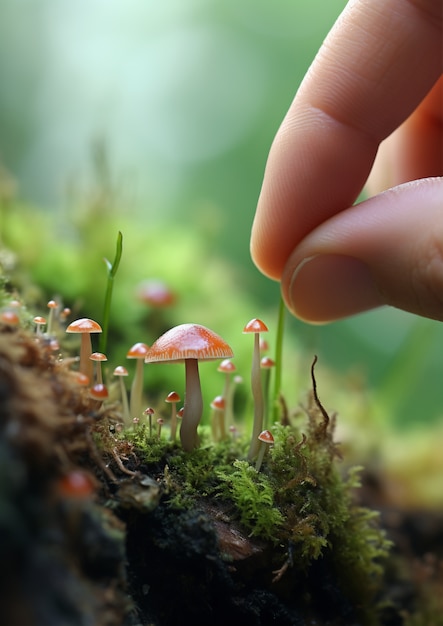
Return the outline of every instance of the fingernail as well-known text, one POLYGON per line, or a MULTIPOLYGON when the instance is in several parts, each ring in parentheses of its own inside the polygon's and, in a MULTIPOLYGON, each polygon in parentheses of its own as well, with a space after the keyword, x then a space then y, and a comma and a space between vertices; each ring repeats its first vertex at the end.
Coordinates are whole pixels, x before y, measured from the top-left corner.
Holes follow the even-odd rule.
POLYGON ((306 321, 317 323, 323 323, 335 320, 383 305, 382 299, 368 267, 361 260, 351 257, 340 255, 320 255, 304 259, 294 270, 288 284, 288 290, 285 295, 288 306, 297 317, 306 321))

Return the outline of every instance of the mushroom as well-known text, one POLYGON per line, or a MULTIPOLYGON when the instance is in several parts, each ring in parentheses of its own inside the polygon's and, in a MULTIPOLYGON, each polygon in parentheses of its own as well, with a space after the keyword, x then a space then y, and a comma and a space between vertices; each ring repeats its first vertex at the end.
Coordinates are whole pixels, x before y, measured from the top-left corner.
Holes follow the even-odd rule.
POLYGON ((275 362, 272 358, 268 356, 261 357, 260 367, 263 372, 263 384, 264 392, 263 390, 265 409, 265 421, 269 421, 269 393, 270 377, 271 369, 275 367, 275 362))
POLYGON ((179 403, 181 399, 178 393, 172 390, 168 395, 164 401, 171 404, 171 413, 170 436, 170 440, 174 442, 176 438, 177 418, 177 411, 176 406, 178 401, 179 403))
POLYGON ((47 322, 46 318, 45 318, 41 316, 34 316, 33 321, 36 326, 36 335, 40 337, 42 336, 43 332, 43 328, 46 324, 47 322))
POLYGON ((113 375, 119 378, 120 389, 123 411, 123 421, 126 427, 131 426, 131 422, 129 406, 127 394, 123 378, 124 377, 128 376, 128 370, 123 366, 118 366, 113 370, 113 375))
POLYGON ((267 327, 261 320, 254 318, 243 328, 243 333, 254 333, 254 346, 251 373, 251 386, 254 404, 254 414, 253 429, 250 446, 248 454, 249 461, 258 454, 259 446, 258 436, 261 432, 263 427, 264 401, 261 381, 260 362, 260 333, 269 331, 267 327))
POLYGON ((144 362, 185 362, 185 373, 186 383, 184 411, 180 434, 181 442, 184 450, 191 451, 198 445, 197 429, 203 412, 203 404, 198 365, 199 360, 215 360, 233 357, 233 352, 229 345, 218 335, 204 326, 197 324, 188 323, 179 325, 169 330, 156 340, 144 362))
POLYGON ((79 368, 80 371, 88 376, 91 381, 93 378, 93 363, 89 359, 92 352, 90 333, 101 333, 102 331, 101 326, 96 322, 88 318, 81 318, 74 321, 67 327, 66 332, 69 333, 81 333, 80 363, 79 368))
POLYGON ((161 432, 164 421, 162 418, 158 418, 157 421, 157 436, 159 440, 161 437, 161 432))
POLYGON ((149 437, 152 437, 152 415, 154 415, 155 411, 152 407, 147 407, 143 412, 144 415, 148 416, 149 424, 149 437))
POLYGON ((103 383, 97 383, 89 389, 89 395, 91 399, 95 401, 92 408, 100 408, 104 400, 106 400, 109 396, 107 388, 103 383))
POLYGON ((231 385, 231 378, 232 374, 236 371, 236 367, 233 362, 229 359, 224 359, 220 364, 217 371, 225 374, 225 382, 223 392, 223 397, 225 401, 225 406, 224 419, 225 423, 229 426, 233 424, 234 420, 233 415, 233 389, 231 385))
POLYGON ((57 302, 54 300, 50 300, 47 302, 47 306, 49 310, 49 316, 47 328, 47 333, 50 337, 51 336, 54 330, 55 313, 58 306, 57 302))
POLYGON ((108 360, 106 355, 100 352, 94 352, 90 355, 89 359, 94 362, 96 363, 96 382, 99 383, 103 383, 102 368, 101 363, 108 360))
POLYGON ((257 459, 255 468, 257 472, 260 470, 263 460, 266 451, 269 446, 274 443, 274 438, 272 434, 269 430, 265 430, 260 433, 258 437, 259 447, 259 451, 257 459))
POLYGON ((149 352, 149 346, 143 342, 138 342, 131 347, 127 353, 126 357, 129 359, 135 359, 137 360, 135 373, 131 387, 130 400, 130 412, 132 416, 139 417, 141 412, 142 405, 143 383, 143 366, 145 358, 149 352))
POLYGON ((213 410, 213 414, 211 422, 212 431, 213 439, 218 442, 218 441, 222 441, 226 438, 225 419, 225 407, 226 405, 224 396, 218 395, 213 400, 210 405, 213 410))

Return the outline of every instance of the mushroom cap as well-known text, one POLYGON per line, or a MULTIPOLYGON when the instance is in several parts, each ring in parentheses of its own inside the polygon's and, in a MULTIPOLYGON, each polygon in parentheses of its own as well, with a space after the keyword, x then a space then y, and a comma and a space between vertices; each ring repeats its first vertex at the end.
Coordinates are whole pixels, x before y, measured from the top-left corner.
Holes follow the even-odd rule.
POLYGON ((90 360, 91 360, 100 362, 108 360, 106 355, 100 352, 94 352, 89 356, 90 360))
POLYGON ((126 368, 124 366, 118 365, 120 366, 116 366, 113 372, 113 375, 116 376, 128 376, 128 372, 126 368))
POLYGON ((142 412, 146 415, 152 415, 156 412, 155 411, 152 407, 148 407, 142 412))
POLYGON ((275 443, 274 442, 274 438, 272 434, 269 430, 264 430, 259 434, 258 439, 262 442, 269 444, 275 443))
POLYGON ((107 388, 104 384, 100 383, 96 383, 93 387, 90 388, 89 393, 90 397, 97 400, 103 400, 107 398, 108 398, 108 392, 107 388))
POLYGON ((45 318, 41 316, 36 316, 33 318, 33 322, 37 325, 45 325, 47 322, 46 318, 45 318))
POLYGON ((217 371, 224 373, 230 373, 236 371, 236 367, 233 362, 229 359, 224 359, 219 365, 217 369, 217 371))
POLYGON ((126 357, 135 359, 144 358, 148 355, 150 349, 147 344, 140 342, 136 342, 128 351, 126 357))
POLYGON ((264 322, 259 319, 255 318, 254 318, 247 323, 243 330, 243 333, 257 333, 268 332, 268 329, 264 322))
POLYGON ((225 408, 225 400, 223 396, 219 395, 215 397, 211 403, 211 408, 218 410, 224 410, 225 408))
POLYGON ((100 325, 92 319, 86 318, 79 318, 71 323, 66 329, 66 333, 101 333, 102 329, 100 325))
POLYGON ((180 397, 178 393, 174 391, 173 391, 169 393, 165 400, 165 402, 171 403, 175 403, 180 401, 181 398, 180 397))
POLYGON ((154 308, 165 308, 174 304, 176 300, 176 295, 169 287, 166 283, 158 279, 152 279, 141 282, 138 287, 137 292, 139 300, 154 308))
POLYGON ((146 363, 153 362, 170 361, 181 362, 187 359, 210 360, 229 358, 233 356, 233 352, 230 346, 218 335, 204 326, 197 324, 188 323, 179 325, 171 329, 166 332, 154 342, 148 355, 145 360, 146 363))
POLYGON ((275 361, 271 358, 268 356, 266 356, 262 358, 260 362, 260 367, 263 369, 270 369, 275 366, 275 361))
POLYGON ((0 313, 0 322, 6 325, 11 326, 15 326, 19 324, 20 323, 20 319, 18 315, 15 311, 9 310, 5 310, 0 313))

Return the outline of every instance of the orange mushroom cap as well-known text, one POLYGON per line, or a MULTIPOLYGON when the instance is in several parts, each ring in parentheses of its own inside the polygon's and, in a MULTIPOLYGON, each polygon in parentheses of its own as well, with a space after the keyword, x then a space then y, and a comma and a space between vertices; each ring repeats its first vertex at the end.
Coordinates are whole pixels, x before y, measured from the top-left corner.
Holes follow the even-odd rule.
POLYGON ((247 323, 243 330, 243 333, 257 333, 268 332, 268 329, 264 322, 259 319, 255 318, 254 318, 247 323))
POLYGON ((97 400, 103 400, 107 398, 108 398, 108 392, 107 388, 104 384, 100 383, 96 383, 93 387, 90 388, 89 393, 90 397, 97 400))
POLYGON ((258 439, 262 442, 269 444, 275 443, 274 442, 274 438, 272 434, 269 430, 264 430, 259 434, 258 439))
POLYGON ((113 375, 116 376, 128 376, 128 372, 126 368, 125 367, 120 365, 121 366, 116 366, 113 372, 113 375))
POLYGON ((220 395, 215 397, 213 401, 211 403, 211 408, 218 410, 224 410, 225 408, 225 400, 223 396, 220 395))
POLYGON ((275 366, 275 361, 271 358, 268 356, 266 356, 262 358, 260 362, 260 367, 263 369, 270 369, 275 366))
POLYGON ((178 393, 174 391, 173 391, 169 393, 165 400, 165 402, 170 403, 174 403, 179 402, 181 398, 180 397, 178 393))
POLYGON ((136 342, 128 351, 126 357, 134 359, 145 358, 148 354, 150 349, 148 345, 141 342, 136 342))
POLYGON ((233 356, 233 352, 230 346, 218 335, 204 326, 197 324, 188 323, 179 325, 169 330, 154 342, 145 360, 147 363, 152 362, 171 361, 180 362, 187 359, 210 360, 229 358, 233 356))
POLYGON ((6 310, 1 312, 0 317, 0 322, 6 325, 11 326, 15 326, 19 324, 20 323, 20 319, 16 312, 11 310, 6 310))
POLYGON ((81 318, 72 322, 66 329, 66 333, 101 333, 102 329, 100 325, 92 319, 86 318, 81 318))
POLYGON ((236 367, 233 362, 229 359, 224 359, 220 364, 217 369, 217 371, 225 373, 230 373, 236 371, 236 367))
POLYGON ((106 355, 100 352, 94 352, 89 356, 90 360, 92 360, 98 362, 106 361, 108 360, 106 355))

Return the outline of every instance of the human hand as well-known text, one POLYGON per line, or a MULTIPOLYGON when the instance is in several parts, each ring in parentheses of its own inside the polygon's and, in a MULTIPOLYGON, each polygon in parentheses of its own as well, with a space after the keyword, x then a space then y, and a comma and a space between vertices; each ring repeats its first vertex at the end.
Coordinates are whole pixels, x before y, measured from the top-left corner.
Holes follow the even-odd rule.
POLYGON ((329 34, 302 83, 272 145, 252 231, 251 252, 253 259, 262 272, 282 282, 282 293, 288 308, 303 320, 320 323, 338 319, 385 304, 428 317, 443 320, 443 177, 443 143, 443 5, 439 0, 354 0, 349 3, 329 34), (370 173, 367 188, 372 197, 352 207, 370 173))

